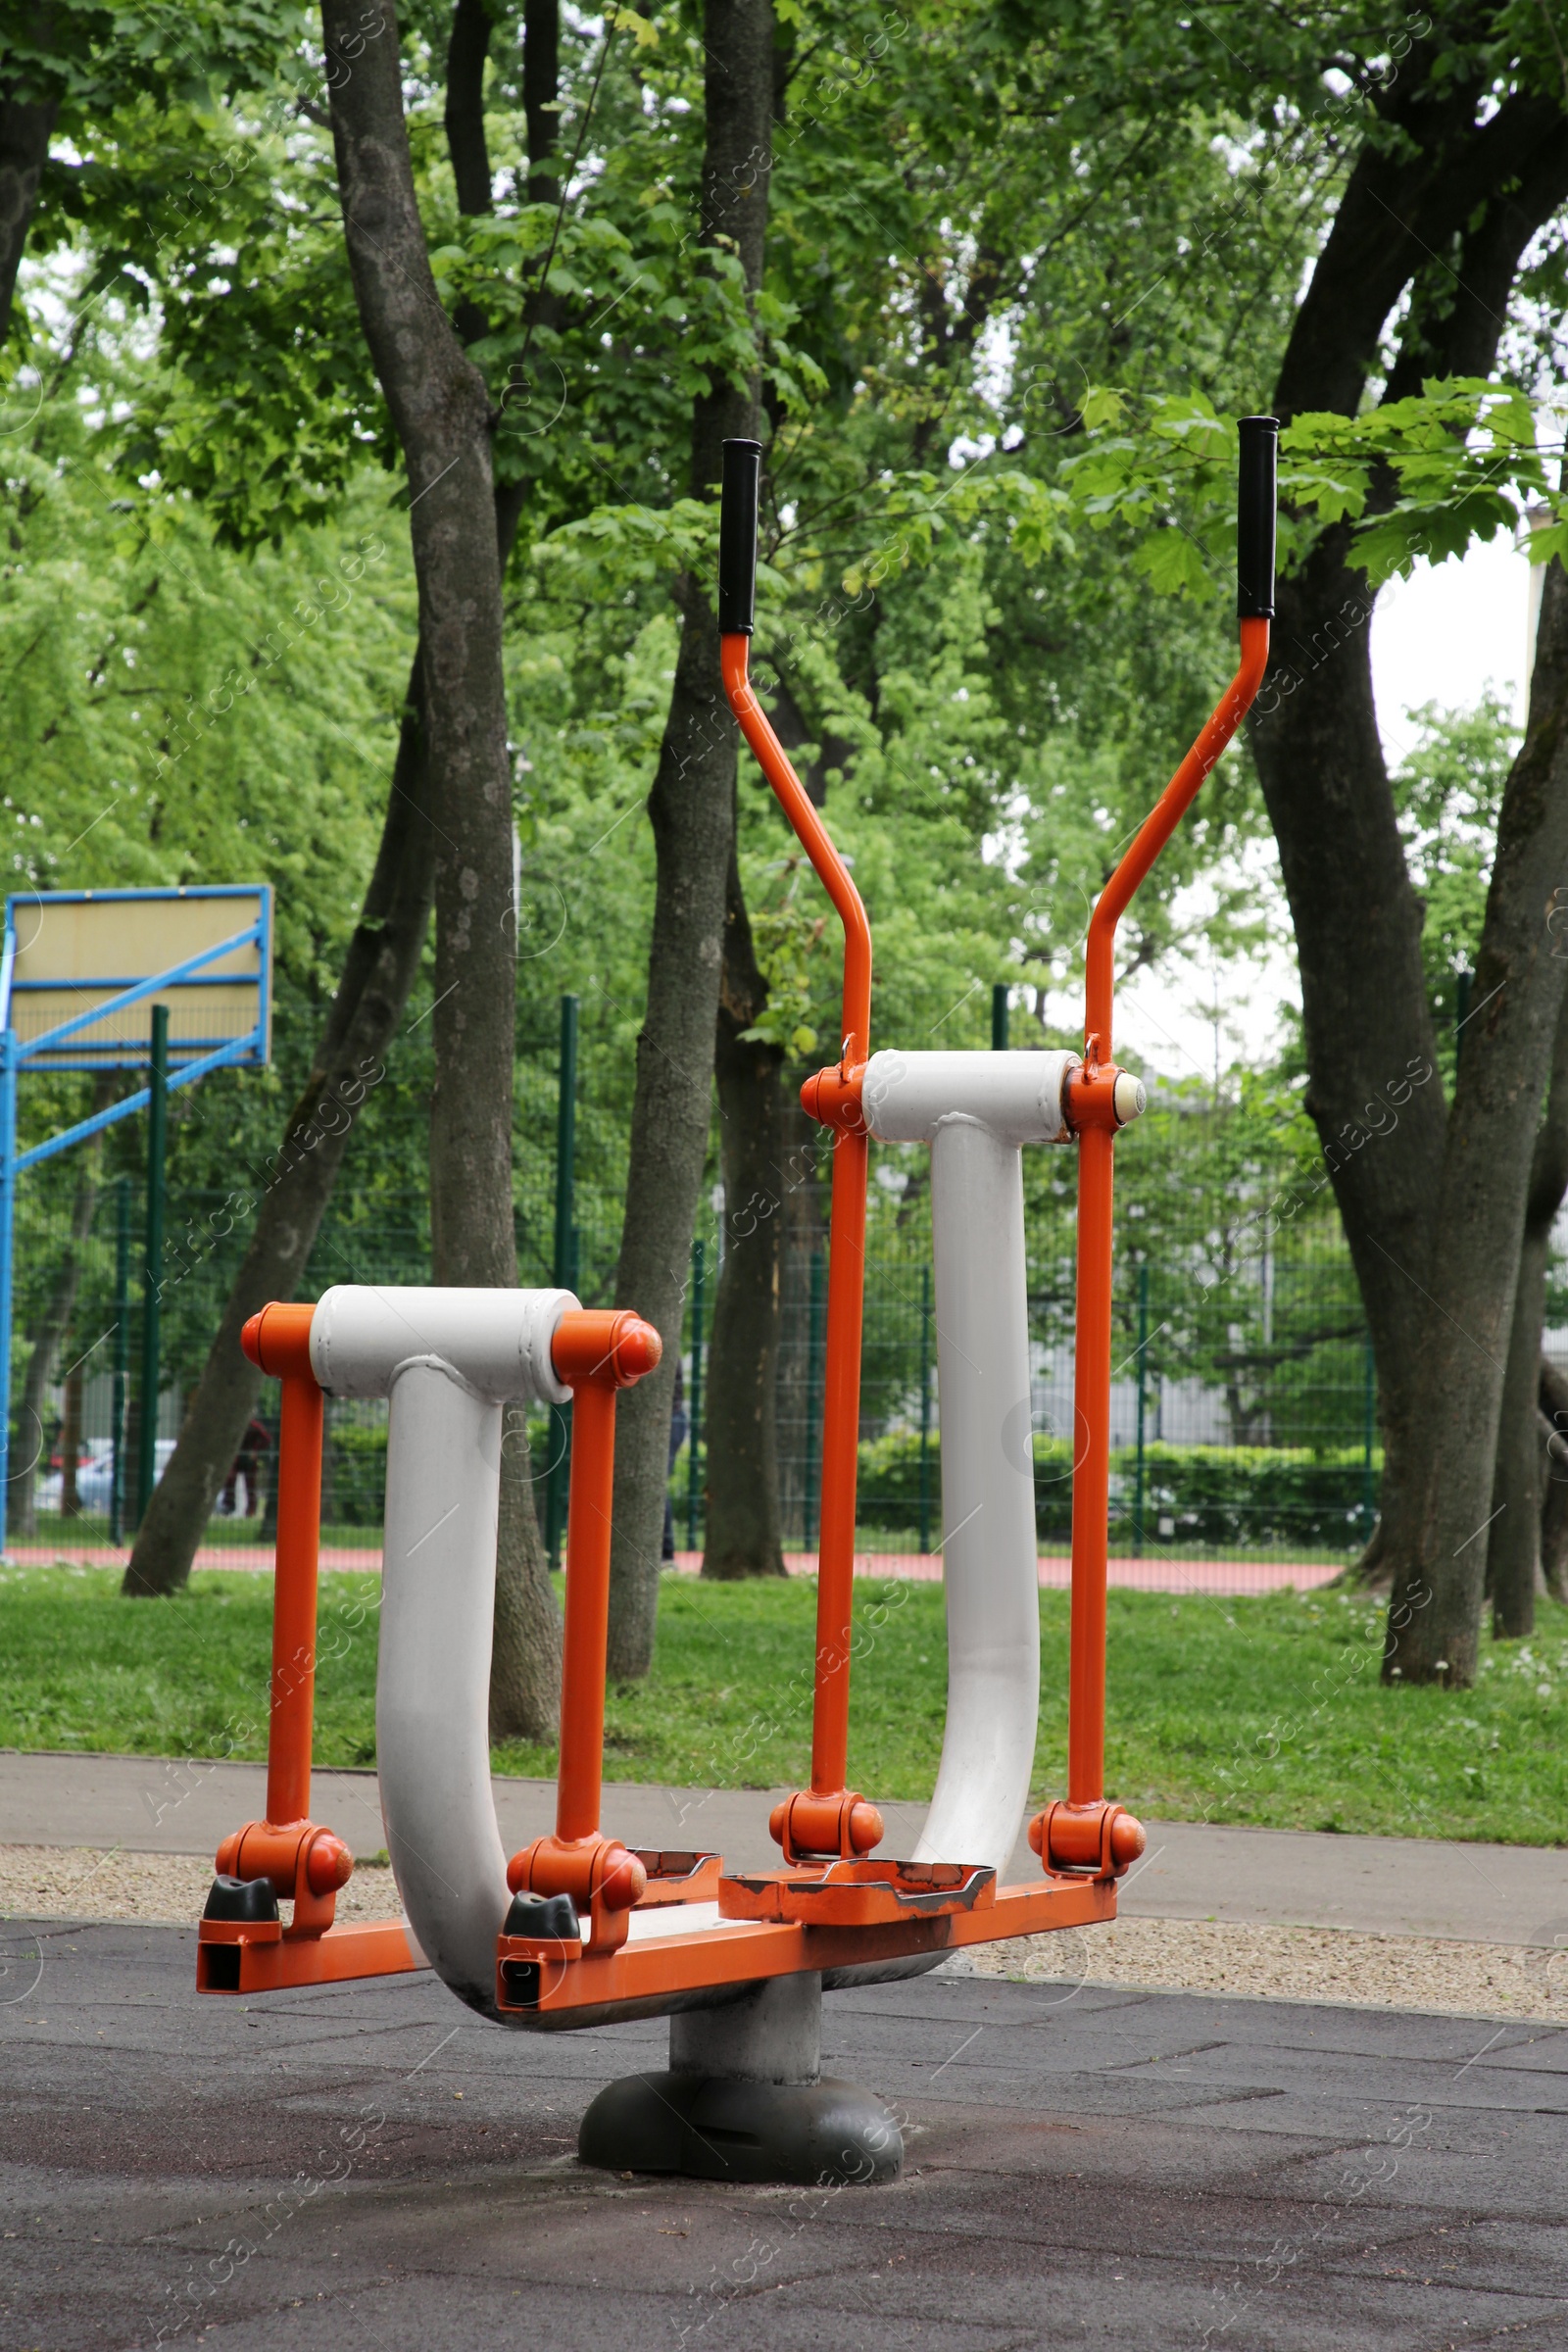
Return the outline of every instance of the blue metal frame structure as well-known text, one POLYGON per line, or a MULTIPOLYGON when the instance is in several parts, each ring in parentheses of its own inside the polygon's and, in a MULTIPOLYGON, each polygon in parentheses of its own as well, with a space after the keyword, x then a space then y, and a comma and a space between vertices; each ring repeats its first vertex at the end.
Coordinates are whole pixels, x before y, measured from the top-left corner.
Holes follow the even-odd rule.
MULTIPOLYGON (((266 1066, 270 1034, 272 907, 270 884, 91 892, 21 893, 7 898, 3 946, 0 950, 0 1558, 4 1557, 9 1478, 14 1223, 17 1180, 23 1172, 148 1106, 151 1088, 143 1088, 18 1155, 17 1111, 19 1078, 29 1064, 57 1070, 134 1066, 131 1044, 84 1045, 79 1057, 54 1058, 73 1037, 136 1004, 200 981, 206 969, 251 945, 259 951, 256 975, 222 975, 226 984, 257 988, 256 1021, 246 1034, 225 1040, 182 1040, 179 1050, 192 1055, 170 1069, 168 1090, 188 1086, 218 1068, 237 1065, 266 1066), (13 1026, 18 907, 86 903, 242 898, 259 902, 257 919, 237 932, 162 972, 122 983, 118 994, 24 1044, 13 1026)), ((83 981, 87 987, 117 986, 116 976, 106 975, 83 981)))

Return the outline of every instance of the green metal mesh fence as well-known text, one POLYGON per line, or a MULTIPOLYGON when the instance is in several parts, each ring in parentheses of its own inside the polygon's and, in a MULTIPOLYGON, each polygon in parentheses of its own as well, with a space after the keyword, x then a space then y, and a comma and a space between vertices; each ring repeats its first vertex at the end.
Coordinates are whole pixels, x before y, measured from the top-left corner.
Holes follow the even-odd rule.
MULTIPOLYGON (((1135 1218, 1125 1228, 1118 1261, 1112 1418, 1112 1550, 1123 1555, 1322 1560, 1352 1556, 1372 1528, 1380 1470, 1373 1367, 1351 1267, 1336 1219, 1324 1205, 1245 1248, 1190 1238, 1145 1250, 1135 1218)), ((67 1159, 28 1172, 18 1189, 11 1543, 22 1551, 83 1553, 135 1525, 142 1201, 132 1177, 98 1186, 67 1159)), ((874 1197, 867 1261, 861 1430, 860 1544, 869 1551, 933 1553, 941 1543, 940 1402, 927 1204, 895 1152, 874 1197)), ((826 1292, 825 1185, 781 1218, 781 1330, 776 1399, 785 1546, 808 1554, 816 1544, 826 1292)), ((1073 1232, 1070 1191, 1036 1189, 1028 1208, 1033 1423, 1038 1533, 1043 1553, 1065 1551, 1071 1527, 1073 1232)), ((247 1237, 254 1197, 178 1188, 170 1189, 162 1298, 164 1387, 158 1401, 158 1466, 167 1459, 247 1237)), ((420 1193, 359 1195, 350 1165, 318 1237, 300 1295, 312 1298, 334 1282, 419 1283, 430 1280, 428 1207, 420 1193)), ((716 1192, 704 1201, 687 1300, 683 1376, 697 1427, 671 1467, 678 1547, 702 1547, 705 1398, 714 1296, 726 1250, 743 1247, 716 1192)), ((328 1414, 322 1538, 345 1554, 378 1557, 385 1449, 385 1407, 334 1401, 328 1414)), ((277 1396, 270 1385, 207 1535, 215 1555, 267 1554, 277 1396)), ((579 1189, 574 1286, 587 1304, 610 1303, 619 1230, 612 1184, 579 1189)), ((554 1175, 516 1207, 519 1277, 526 1285, 553 1280, 554 1175)), ((1183 1140, 1175 1127, 1143 1139, 1180 1179, 1183 1140)), ((561 1441, 540 1421, 534 1433, 541 1495, 561 1441)), ((1568 1321, 1561 1267, 1553 1269, 1547 1325, 1568 1321)))

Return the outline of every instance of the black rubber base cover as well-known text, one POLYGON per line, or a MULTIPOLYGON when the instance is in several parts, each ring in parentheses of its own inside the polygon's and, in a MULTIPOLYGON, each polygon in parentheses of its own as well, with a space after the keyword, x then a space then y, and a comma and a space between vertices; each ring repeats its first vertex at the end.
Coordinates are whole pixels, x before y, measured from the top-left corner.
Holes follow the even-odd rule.
POLYGON ((897 2179, 903 2163, 903 2133, 882 2102, 857 2084, 823 2079, 814 2084, 788 2085, 668 2072, 622 2079, 601 2090, 588 2109, 579 2130, 578 2156, 586 2164, 617 2171, 674 2174, 721 2181, 881 2184, 897 2179))

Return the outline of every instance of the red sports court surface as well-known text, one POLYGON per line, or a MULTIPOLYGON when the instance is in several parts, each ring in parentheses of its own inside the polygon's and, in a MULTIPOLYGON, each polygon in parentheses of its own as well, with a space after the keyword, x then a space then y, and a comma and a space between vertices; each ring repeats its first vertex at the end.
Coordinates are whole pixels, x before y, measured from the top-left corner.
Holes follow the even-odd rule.
MULTIPOLYGON (((1108 1582, 1114 1588, 1163 1592, 1244 1596, 1293 1588, 1301 1592, 1327 1584, 1344 1571, 1345 1562, 1273 1559, 1197 1560, 1178 1557, 1113 1558, 1108 1562, 1108 1582)), ((6 1559, 16 1565, 123 1566, 129 1549, 76 1540, 52 1544, 12 1544, 6 1559)), ((856 1576, 880 1580, 941 1582, 944 1569, 940 1553, 865 1552, 856 1554, 856 1576)), ((200 1569, 270 1573, 273 1563, 271 1545, 225 1544, 201 1546, 193 1564, 200 1569)), ((321 1570, 381 1571, 381 1546, 323 1545, 318 1556, 321 1570)), ((1070 1561, 1064 1553, 1039 1557, 1039 1582, 1044 1589, 1066 1589, 1070 1582, 1070 1561)), ((790 1574, 815 1574, 815 1553, 792 1552, 785 1554, 790 1574)), ((678 1552, 674 1565, 679 1573, 696 1574, 702 1562, 700 1552, 678 1552)))

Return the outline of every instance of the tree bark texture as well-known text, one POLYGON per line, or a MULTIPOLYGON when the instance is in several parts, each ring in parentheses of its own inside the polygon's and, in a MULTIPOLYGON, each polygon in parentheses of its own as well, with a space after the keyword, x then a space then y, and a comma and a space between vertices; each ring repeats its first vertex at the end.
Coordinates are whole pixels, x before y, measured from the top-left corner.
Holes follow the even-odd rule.
MULTIPOLYGON (((8 336, 17 280, 36 204, 39 186, 59 107, 58 97, 30 89, 28 96, 18 95, 19 84, 0 84, 0 346, 8 336)), ((32 13, 30 28, 35 40, 47 40, 53 27, 53 10, 40 8, 32 13)))
POLYGON ((1364 577, 1347 566, 1342 533, 1319 545, 1300 572, 1278 585, 1277 662, 1265 683, 1252 741, 1292 911, 1300 980, 1309 1083, 1304 1102, 1320 1136, 1372 1336, 1385 1457, 1382 1525, 1398 1524, 1413 1422, 1413 1386, 1422 1301, 1419 1289, 1437 1201, 1446 1113, 1420 951, 1422 908, 1409 880, 1373 706, 1370 661, 1371 599, 1364 577))
MULTIPOLYGON (((1381 1578, 1424 1504, 1414 1464, 1426 1282, 1440 1201, 1446 1119, 1420 955, 1422 907, 1410 884, 1376 720, 1370 665, 1371 590, 1354 564, 1349 531, 1328 530, 1297 572, 1280 583, 1272 666, 1255 710, 1251 737, 1292 910, 1301 983, 1309 1083, 1306 1102, 1321 1138, 1372 1334, 1385 1451, 1382 1516, 1373 1545, 1381 1578)), ((1417 391, 1424 376, 1490 371, 1523 248, 1568 190, 1568 128, 1551 99, 1517 95, 1478 129, 1479 81, 1431 78, 1433 44, 1417 43, 1379 109, 1395 137, 1366 146, 1355 166, 1288 343, 1274 397, 1281 419, 1318 409, 1353 414, 1361 403, 1391 311, 1412 289, 1386 399, 1417 391)))
MULTIPOLYGON (((290 1116, 279 1152, 265 1174, 256 1227, 183 1424, 178 1444, 138 1537, 124 1587, 128 1593, 169 1592, 184 1583, 214 1501, 256 1401, 260 1380, 237 1344, 245 1320, 271 1298, 291 1298, 300 1284, 366 1092, 374 1084, 418 968, 431 904, 438 839, 430 809, 421 640, 413 664, 378 858, 309 1079, 290 1116)), ((559 1708, 561 1628, 534 1520, 525 1426, 514 1415, 504 1440, 496 1627, 492 1671, 492 1724, 499 1736, 555 1737, 559 1708)), ((482 150, 484 47, 469 24, 466 47, 454 26, 453 50, 462 68, 455 121, 480 141, 478 175, 488 201, 489 173, 482 150)), ((503 569, 516 532, 521 501, 500 494, 492 509, 499 568, 503 569)), ((471 147, 453 154, 461 186, 473 182, 471 147)), ((275 1533, 275 1479, 264 1534, 275 1533)))
MULTIPOLYGON (((676 587, 683 624, 670 706, 649 806, 658 864, 646 1009, 638 1044, 627 1197, 615 1298, 656 1324, 664 1345, 662 1368, 620 1398, 615 1468, 609 1657, 611 1675, 623 1680, 646 1674, 653 1652, 669 1424, 695 1215, 707 1151, 736 775, 736 733, 721 685, 716 616, 704 590, 688 575, 676 587)), ((707 0, 704 24, 706 124, 699 239, 706 248, 727 239, 738 255, 751 299, 760 285, 771 154, 772 0, 707 0)), ((720 384, 693 404, 692 495, 710 499, 718 482, 722 440, 757 435, 760 378, 720 384)))
POLYGON ((725 1204, 725 1249, 715 1298, 707 1410, 707 1525, 703 1576, 719 1579, 784 1574, 775 1396, 780 1334, 780 1287, 783 1221, 781 1048, 744 1036, 765 1009, 768 989, 758 964, 735 854, 732 847, 714 1062, 725 1204))
POLYGON ((530 203, 548 203, 557 199, 560 178, 551 162, 559 141, 559 0, 526 0, 524 15, 524 58, 522 83, 529 163, 527 192, 530 203))
MULTIPOLYGON (((505 1416, 489 1706, 490 1737, 552 1740, 559 1731, 563 1630, 539 1529, 534 1473, 524 1411, 514 1408, 505 1416)), ((484 79, 492 25, 485 0, 457 0, 449 48, 446 127, 461 211, 480 215, 492 210, 492 176, 484 125, 484 79)), ((558 118, 551 109, 558 93, 559 0, 533 0, 526 18, 524 78, 541 118, 553 144, 558 118)), ((494 499, 499 572, 503 581, 524 506, 524 484, 496 488, 494 499)), ((460 305, 456 326, 465 345, 488 333, 490 322, 472 302, 460 305)))
POLYGON ((1540 1363, 1540 1433, 1542 1446, 1541 1556, 1543 1579, 1551 1596, 1568 1606, 1568 1374, 1544 1356, 1540 1363))
MULTIPOLYGON (((1534 1631, 1536 1586, 1542 1570, 1544 1479, 1541 1363, 1545 1292, 1551 1231, 1568 1188, 1568 1004, 1566 1000, 1558 1016, 1544 1116, 1532 1156, 1521 1246, 1519 1270, 1498 1434, 1488 1564, 1494 1635, 1506 1638, 1525 1637, 1534 1631)), ((1568 940, 1554 924, 1553 954, 1568 956, 1568 940)))
MULTIPOLYGON (((354 44, 359 16, 351 0, 322 0, 326 50, 350 68, 332 86, 332 123, 349 258, 360 319, 407 464, 425 693, 430 809, 435 830, 434 1081, 430 1132, 432 1272, 438 1285, 514 1288, 516 1277, 512 1173, 515 972, 512 795, 503 662, 502 575, 491 455, 492 413, 484 381, 467 357, 436 292, 416 195, 404 115, 395 18, 387 8, 381 36, 354 44)), ((559 1621, 538 1540, 522 1413, 507 1415, 498 1568, 498 1657, 493 1653, 491 1731, 549 1737, 559 1708, 559 1621)), ((466 52, 454 26, 454 47, 466 60, 471 86, 454 93, 461 122, 481 103, 483 49, 469 29, 466 52)), ((463 172, 478 191, 478 169, 470 153, 463 172)))
POLYGON ((1526 738, 1505 785, 1475 986, 1476 1008, 1459 1065, 1422 1304, 1410 1458, 1411 1505, 1395 1560, 1384 1678, 1470 1687, 1479 1668, 1479 1634, 1496 1443, 1520 1271, 1521 1242, 1532 1162, 1568 971, 1556 949, 1557 876, 1568 870, 1568 576, 1554 561, 1544 582, 1526 738))

